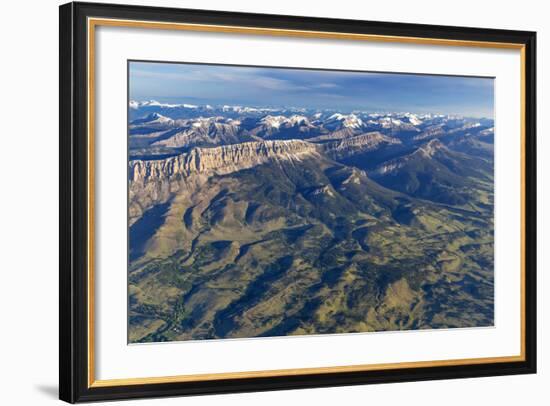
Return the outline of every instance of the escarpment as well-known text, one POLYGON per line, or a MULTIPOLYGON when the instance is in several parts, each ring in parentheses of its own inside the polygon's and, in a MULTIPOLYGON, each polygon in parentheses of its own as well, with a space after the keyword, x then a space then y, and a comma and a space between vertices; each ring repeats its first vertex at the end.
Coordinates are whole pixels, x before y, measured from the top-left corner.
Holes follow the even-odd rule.
POLYGON ((308 156, 312 156, 318 153, 318 147, 313 144, 299 140, 280 140, 278 141, 264 141, 252 142, 208 148, 194 148, 190 152, 160 160, 135 160, 129 162, 129 216, 131 224, 146 210, 156 204, 166 202, 174 193, 182 191, 191 192, 206 181, 210 176, 227 174, 257 166, 272 160, 280 160, 285 161, 300 160, 308 156))

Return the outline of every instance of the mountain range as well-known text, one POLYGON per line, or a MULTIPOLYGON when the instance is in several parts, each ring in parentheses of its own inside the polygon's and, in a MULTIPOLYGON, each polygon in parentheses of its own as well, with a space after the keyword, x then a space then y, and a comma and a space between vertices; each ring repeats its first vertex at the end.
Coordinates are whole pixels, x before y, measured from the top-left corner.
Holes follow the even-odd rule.
POLYGON ((173 341, 178 340, 489 326, 494 323, 493 232, 493 166, 494 120, 435 114, 318 111, 309 109, 167 104, 151 101, 129 101, 128 215, 129 219, 129 342, 173 341))

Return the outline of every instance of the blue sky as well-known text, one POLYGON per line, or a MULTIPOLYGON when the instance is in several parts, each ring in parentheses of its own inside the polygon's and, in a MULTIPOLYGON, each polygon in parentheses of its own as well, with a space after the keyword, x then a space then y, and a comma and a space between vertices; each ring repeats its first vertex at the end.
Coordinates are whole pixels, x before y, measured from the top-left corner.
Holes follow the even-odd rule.
POLYGON ((494 89, 494 80, 490 78, 360 72, 309 70, 235 66, 141 62, 131 62, 129 70, 130 84, 130 98, 136 100, 154 100, 170 103, 223 104, 274 107, 301 107, 347 111, 356 110, 428 113, 455 114, 476 117, 493 117, 494 89))

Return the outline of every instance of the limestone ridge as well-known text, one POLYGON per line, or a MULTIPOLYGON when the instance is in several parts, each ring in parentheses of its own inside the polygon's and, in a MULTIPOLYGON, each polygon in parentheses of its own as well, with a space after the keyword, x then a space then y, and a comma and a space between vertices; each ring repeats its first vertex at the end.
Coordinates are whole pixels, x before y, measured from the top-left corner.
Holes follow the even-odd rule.
POLYGON ((362 151, 374 150, 382 145, 401 144, 398 139, 386 136, 378 132, 371 132, 346 139, 320 144, 295 139, 289 140, 272 140, 253 141, 207 148, 198 146, 188 152, 168 158, 156 160, 134 160, 129 162, 129 178, 130 220, 140 216, 149 208, 156 204, 166 202, 176 193, 185 189, 189 193, 201 185, 210 177, 216 175, 225 175, 274 161, 299 161, 305 158, 319 157, 325 155, 335 158, 353 155, 362 151))
POLYGON ((353 155, 357 153, 375 150, 384 145, 399 145, 403 143, 398 139, 384 135, 379 132, 371 132, 351 137, 345 138, 341 140, 331 142, 324 144, 324 148, 325 152, 334 157, 340 157, 353 155))
POLYGON ((129 217, 130 225, 147 210, 157 204, 166 202, 178 192, 190 193, 206 182, 211 175, 224 175, 246 169, 272 161, 299 161, 307 157, 318 156, 317 145, 299 140, 281 140, 274 141, 247 142, 210 148, 194 148, 190 152, 160 160, 135 160, 129 162, 129 217))
POLYGON ((433 139, 418 148, 410 154, 394 159, 390 160, 379 166, 375 170, 371 171, 371 175, 382 175, 393 172, 403 167, 409 162, 419 158, 431 159, 433 157, 439 152, 449 152, 446 146, 437 139, 433 139))
POLYGON ((129 175, 130 182, 146 182, 150 180, 170 180, 176 177, 187 177, 194 174, 225 174, 248 168, 265 163, 270 160, 300 160, 303 156, 317 154, 317 147, 313 144, 299 140, 280 140, 278 141, 264 141, 252 142, 208 148, 194 148, 190 152, 161 160, 135 160, 130 162, 129 175))

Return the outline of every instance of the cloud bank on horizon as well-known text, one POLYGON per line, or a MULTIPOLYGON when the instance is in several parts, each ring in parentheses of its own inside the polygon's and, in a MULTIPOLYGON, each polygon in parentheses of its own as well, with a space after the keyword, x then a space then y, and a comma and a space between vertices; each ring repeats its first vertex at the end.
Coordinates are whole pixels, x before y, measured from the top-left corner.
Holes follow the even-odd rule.
POLYGON ((271 107, 298 107, 322 109, 383 111, 446 114, 455 114, 474 117, 494 117, 494 79, 475 77, 365 72, 259 67, 153 62, 129 62, 129 91, 131 99, 140 100, 154 99, 164 102, 211 104, 236 104, 271 107))

